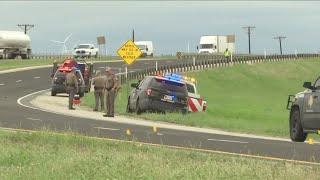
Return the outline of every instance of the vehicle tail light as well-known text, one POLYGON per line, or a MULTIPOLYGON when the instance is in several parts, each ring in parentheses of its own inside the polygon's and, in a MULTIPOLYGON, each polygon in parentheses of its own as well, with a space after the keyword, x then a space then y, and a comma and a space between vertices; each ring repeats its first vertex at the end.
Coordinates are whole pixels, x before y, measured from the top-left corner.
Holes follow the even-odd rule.
POLYGON ((149 88, 146 90, 146 93, 149 97, 151 95, 152 91, 153 90, 149 88))

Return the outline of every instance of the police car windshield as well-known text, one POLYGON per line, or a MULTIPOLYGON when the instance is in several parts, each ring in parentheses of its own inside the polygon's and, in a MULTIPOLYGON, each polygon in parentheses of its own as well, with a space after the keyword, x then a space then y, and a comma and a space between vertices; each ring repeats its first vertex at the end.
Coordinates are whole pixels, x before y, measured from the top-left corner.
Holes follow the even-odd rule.
POLYGON ((57 71, 55 75, 57 77, 62 77, 66 75, 66 73, 65 72, 57 71))
POLYGON ((184 83, 181 83, 164 79, 160 79, 157 78, 153 79, 151 83, 151 87, 158 89, 164 90, 164 89, 176 92, 181 92, 185 93, 186 91, 186 87, 184 83))

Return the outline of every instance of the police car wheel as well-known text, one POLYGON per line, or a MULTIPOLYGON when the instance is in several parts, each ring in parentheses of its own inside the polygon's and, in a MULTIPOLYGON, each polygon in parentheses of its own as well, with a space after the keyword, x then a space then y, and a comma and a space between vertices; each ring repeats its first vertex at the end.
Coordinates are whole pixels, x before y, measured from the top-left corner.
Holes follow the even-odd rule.
POLYGON ((55 91, 51 91, 51 96, 56 96, 57 93, 55 91))
POLYGON ((304 142, 306 140, 307 134, 308 133, 304 133, 303 130, 300 119, 300 113, 298 108, 294 108, 291 112, 290 119, 290 137, 292 141, 299 142, 304 142))
POLYGON ((128 113, 132 113, 132 109, 130 107, 130 96, 128 99, 126 111, 128 113))
POLYGON ((142 113, 142 111, 139 104, 139 100, 138 98, 136 103, 136 107, 135 111, 136 109, 136 114, 138 114, 138 115, 142 113))

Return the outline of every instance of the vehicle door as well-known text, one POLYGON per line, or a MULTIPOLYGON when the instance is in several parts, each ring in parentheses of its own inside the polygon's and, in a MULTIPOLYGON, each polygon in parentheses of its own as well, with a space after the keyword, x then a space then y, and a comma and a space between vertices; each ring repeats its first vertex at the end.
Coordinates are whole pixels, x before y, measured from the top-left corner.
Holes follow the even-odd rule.
POLYGON ((311 91, 310 92, 305 94, 304 101, 304 106, 303 110, 304 114, 302 122, 303 126, 308 129, 319 129, 320 127, 320 78, 318 78, 314 84, 315 90, 311 91))
POLYGON ((131 105, 133 105, 135 107, 137 100, 139 96, 140 95, 143 88, 144 83, 145 85, 146 79, 142 79, 144 80, 140 81, 138 86, 132 90, 130 101, 131 101, 131 105))

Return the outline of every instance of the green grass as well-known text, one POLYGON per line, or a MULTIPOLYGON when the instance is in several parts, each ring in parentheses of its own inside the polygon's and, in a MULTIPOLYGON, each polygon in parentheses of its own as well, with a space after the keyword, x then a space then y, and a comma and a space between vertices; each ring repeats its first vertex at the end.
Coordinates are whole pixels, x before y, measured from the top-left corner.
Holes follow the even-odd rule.
POLYGON ((3 70, 16 68, 29 67, 33 66, 48 65, 52 64, 54 60, 52 59, 32 59, 28 60, 16 59, 14 60, 0 60, 0 70, 3 70))
MULTIPOLYGON (((188 75, 196 78, 198 82, 198 89, 200 93, 208 103, 208 107, 206 113, 192 113, 185 115, 174 113, 164 115, 147 113, 138 116, 140 118, 158 121, 163 121, 193 126, 217 128, 229 131, 234 131, 258 134, 284 137, 288 137, 288 110, 286 110, 287 96, 304 90, 302 87, 303 81, 314 81, 320 74, 319 70, 320 64, 319 58, 310 60, 290 62, 279 62, 248 65, 241 65, 225 68, 221 68, 190 73, 188 75)), ((116 100, 116 112, 120 114, 126 114, 125 110, 127 99, 127 86, 125 85, 120 92, 116 100)), ((93 107, 94 101, 92 94, 89 94, 84 100, 84 105, 93 107)), ((128 114, 131 116, 137 116, 133 114, 128 114)))
POLYGON ((11 132, 0 130, 0 179, 112 179, 246 179, 318 179, 320 174, 320 166, 305 165, 294 163, 230 156, 212 153, 205 153, 188 150, 181 150, 166 148, 162 146, 156 147, 137 143, 121 142, 117 142, 105 140, 99 140, 73 134, 59 135, 44 131, 35 133, 11 132))

